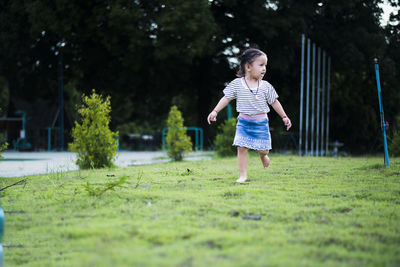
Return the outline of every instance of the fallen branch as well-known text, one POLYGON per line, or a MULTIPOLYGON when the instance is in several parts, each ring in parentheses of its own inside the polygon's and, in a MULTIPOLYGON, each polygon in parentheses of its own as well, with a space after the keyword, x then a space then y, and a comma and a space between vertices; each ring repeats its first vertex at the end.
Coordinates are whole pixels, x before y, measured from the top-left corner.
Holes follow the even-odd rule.
POLYGON ((23 179, 19 181, 13 184, 12 184, 0 189, 0 191, 2 191, 10 187, 22 184, 25 184, 27 180, 25 179, 23 179))

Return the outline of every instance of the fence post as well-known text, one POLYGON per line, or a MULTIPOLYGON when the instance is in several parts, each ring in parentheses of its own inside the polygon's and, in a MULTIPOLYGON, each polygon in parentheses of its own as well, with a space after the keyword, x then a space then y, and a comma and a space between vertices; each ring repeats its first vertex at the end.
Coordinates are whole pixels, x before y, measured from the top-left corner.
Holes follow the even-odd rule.
POLYGON ((321 141, 321 148, 320 146, 321 152, 321 156, 324 156, 325 154, 324 147, 325 121, 325 101, 326 81, 325 77, 326 69, 326 51, 323 51, 322 64, 322 87, 321 106, 321 138, 320 143, 321 141))
POLYGON ((314 136, 315 116, 315 67, 316 49, 316 45, 317 44, 313 43, 312 69, 312 108, 311 130, 311 155, 313 156, 315 155, 314 150, 314 136))
POLYGON ((320 92, 321 64, 321 49, 322 48, 318 47, 318 51, 317 68, 317 92, 317 113, 316 132, 316 156, 319 156, 319 144, 320 124, 320 92))
POLYGON ((302 156, 302 134, 303 114, 303 104, 304 84, 304 60, 305 40, 305 36, 306 35, 302 34, 302 39, 301 58, 301 75, 300 94, 300 110, 299 129, 299 156, 302 156))
POLYGON ((310 99, 309 95, 310 87, 310 51, 311 43, 310 39, 307 39, 307 74, 306 93, 306 115, 305 134, 305 154, 306 156, 309 155, 308 143, 309 137, 308 132, 309 134, 309 105, 310 99))
POLYGON ((329 153, 329 125, 330 107, 330 81, 331 63, 331 57, 328 57, 328 64, 327 83, 327 106, 326 125, 326 155, 330 154, 329 153))

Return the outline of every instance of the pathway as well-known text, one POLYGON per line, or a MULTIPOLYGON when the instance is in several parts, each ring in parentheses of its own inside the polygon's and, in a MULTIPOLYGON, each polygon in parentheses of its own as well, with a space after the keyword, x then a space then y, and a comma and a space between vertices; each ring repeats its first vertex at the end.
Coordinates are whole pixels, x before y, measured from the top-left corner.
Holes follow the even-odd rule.
MULTIPOLYGON (((2 152, 3 159, 0 159, 0 177, 18 177, 26 175, 30 175, 50 173, 77 170, 78 168, 75 164, 76 154, 71 152, 2 152)), ((120 167, 127 167, 127 166, 167 162, 169 160, 165 152, 158 151, 128 152, 123 151, 117 153, 117 157, 115 164, 120 167)), ((191 160, 211 159, 213 152, 191 152, 186 159, 191 160)))

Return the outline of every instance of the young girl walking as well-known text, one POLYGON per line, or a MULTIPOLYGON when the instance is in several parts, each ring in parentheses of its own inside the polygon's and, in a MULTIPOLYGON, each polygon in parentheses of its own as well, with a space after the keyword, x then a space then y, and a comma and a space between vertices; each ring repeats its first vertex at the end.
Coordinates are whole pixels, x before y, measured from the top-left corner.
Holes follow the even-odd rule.
POLYGON ((209 124, 216 120, 218 114, 231 100, 236 99, 236 109, 239 113, 233 145, 237 146, 240 175, 236 182, 241 183, 245 182, 247 178, 247 173, 248 149, 257 150, 264 168, 267 168, 270 164, 270 160, 268 154, 271 147, 271 137, 269 129, 268 118, 267 114, 270 110, 269 105, 273 108, 282 119, 287 131, 292 125, 281 104, 277 99, 278 95, 272 85, 266 81, 262 80, 266 72, 267 60, 266 54, 260 50, 251 48, 244 51, 240 58, 240 65, 237 74, 237 78, 230 82, 223 91, 224 95, 220 100, 212 112, 208 116, 207 120, 209 124))

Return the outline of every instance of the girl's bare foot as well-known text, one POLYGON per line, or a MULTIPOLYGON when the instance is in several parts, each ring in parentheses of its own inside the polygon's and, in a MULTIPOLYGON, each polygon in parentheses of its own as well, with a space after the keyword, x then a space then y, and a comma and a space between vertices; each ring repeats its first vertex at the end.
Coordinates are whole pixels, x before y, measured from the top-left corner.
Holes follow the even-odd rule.
POLYGON ((260 157, 264 168, 268 168, 270 164, 270 160, 268 156, 266 155, 262 157, 260 157))
POLYGON ((247 179, 247 177, 241 177, 235 181, 238 183, 244 183, 247 179))

